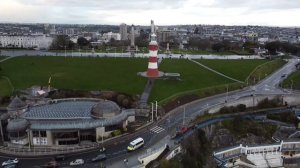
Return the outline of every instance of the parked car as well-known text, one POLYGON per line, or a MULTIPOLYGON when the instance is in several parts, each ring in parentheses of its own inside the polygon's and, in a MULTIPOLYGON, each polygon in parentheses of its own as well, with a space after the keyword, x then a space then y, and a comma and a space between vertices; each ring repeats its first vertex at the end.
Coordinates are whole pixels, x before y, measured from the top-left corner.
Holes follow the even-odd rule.
POLYGON ((64 161, 66 158, 66 156, 61 154, 56 156, 55 157, 55 161, 64 161))
POLYGON ((47 168, 56 168, 60 165, 55 161, 51 161, 47 163, 48 164, 42 165, 42 167, 47 168))
POLYGON ((77 159, 75 160, 70 162, 70 166, 84 165, 82 164, 84 164, 84 160, 82 159, 77 159))
POLYGON ((16 158, 14 159, 10 159, 6 161, 5 160, 2 164, 2 166, 4 166, 16 164, 20 163, 18 162, 20 161, 16 158))
POLYGON ((4 166, 1 168, 17 168, 17 164, 11 164, 9 165, 4 166))
POLYGON ((106 155, 104 154, 99 154, 101 155, 98 155, 94 158, 92 158, 92 162, 101 161, 106 160, 106 155))

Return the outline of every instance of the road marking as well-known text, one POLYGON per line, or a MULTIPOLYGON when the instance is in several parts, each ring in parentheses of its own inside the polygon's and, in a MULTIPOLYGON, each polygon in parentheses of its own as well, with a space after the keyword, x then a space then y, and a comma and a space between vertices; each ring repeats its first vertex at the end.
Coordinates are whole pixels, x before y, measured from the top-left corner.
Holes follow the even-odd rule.
POLYGON ((165 130, 164 128, 157 126, 156 126, 152 128, 151 127, 150 131, 158 134, 159 133, 165 130))

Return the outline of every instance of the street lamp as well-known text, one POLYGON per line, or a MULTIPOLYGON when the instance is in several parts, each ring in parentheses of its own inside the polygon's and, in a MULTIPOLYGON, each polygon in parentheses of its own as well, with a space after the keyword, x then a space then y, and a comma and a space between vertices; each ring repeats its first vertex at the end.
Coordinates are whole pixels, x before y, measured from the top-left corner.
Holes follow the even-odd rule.
POLYGON ((50 87, 52 77, 50 73, 50 76, 48 82, 48 91, 49 93, 51 89, 51 85, 50 87))
POLYGON ((184 111, 183 116, 183 127, 185 124, 185 104, 183 107, 183 113, 184 111))
POLYGON ((151 101, 151 106, 152 118, 152 123, 154 120, 153 119, 154 117, 153 112, 154 114, 153 110, 154 112, 153 108, 154 110, 153 103, 151 101))
POLYGON ((30 130, 28 129, 26 130, 28 138, 29 150, 30 152, 31 147, 30 134, 30 130))
POLYGON ((104 136, 103 134, 105 130, 105 128, 103 126, 103 120, 102 122, 102 129, 103 129, 101 133, 101 139, 102 137, 101 142, 102 148, 99 150, 102 152, 104 152, 105 149, 103 145, 103 137, 104 139, 103 135, 104 136))
POLYGON ((156 114, 156 121, 157 119, 157 115, 158 107, 158 103, 159 102, 155 101, 155 106, 156 106, 155 110, 156 114))
POLYGON ((66 56, 66 45, 64 46, 65 50, 65 58, 66 56))
POLYGON ((225 100, 226 104, 228 100, 228 87, 229 87, 227 83, 226 87, 227 85, 226 98, 226 102, 225 100))

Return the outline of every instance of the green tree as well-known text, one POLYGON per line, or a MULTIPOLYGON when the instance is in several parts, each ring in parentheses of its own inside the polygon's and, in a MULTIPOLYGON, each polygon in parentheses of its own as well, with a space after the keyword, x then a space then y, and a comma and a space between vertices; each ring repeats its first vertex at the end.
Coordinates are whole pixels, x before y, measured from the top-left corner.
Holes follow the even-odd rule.
POLYGON ((81 47, 88 46, 90 43, 87 39, 83 37, 79 37, 77 40, 77 44, 81 47))
POLYGON ((74 46, 74 44, 67 35, 57 35, 54 39, 50 47, 50 49, 60 50, 67 49, 72 49, 74 46))
POLYGON ((222 43, 219 42, 212 45, 212 50, 218 52, 220 52, 223 47, 222 43))
POLYGON ((185 155, 183 155, 182 161, 182 165, 187 168, 192 168, 190 167, 197 168, 203 168, 207 163, 208 156, 209 157, 211 157, 212 153, 211 145, 210 141, 206 138, 205 132, 202 130, 196 130, 194 134, 186 139, 183 143, 183 147, 186 151, 185 155))
POLYGON ((266 44, 265 47, 269 52, 270 54, 275 55, 278 49, 279 51, 280 47, 280 44, 281 46, 280 42, 276 42, 278 41, 274 42, 271 42, 266 44))

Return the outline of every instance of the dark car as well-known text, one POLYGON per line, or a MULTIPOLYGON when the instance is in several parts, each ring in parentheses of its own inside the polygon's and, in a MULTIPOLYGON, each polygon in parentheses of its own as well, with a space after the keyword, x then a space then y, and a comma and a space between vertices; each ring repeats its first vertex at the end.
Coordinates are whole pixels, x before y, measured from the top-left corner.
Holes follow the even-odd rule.
POLYGON ((94 158, 92 158, 92 162, 101 161, 106 160, 106 155, 104 154, 99 154, 101 155, 98 155, 94 158))
POLYGON ((44 168, 58 168, 59 166, 59 164, 55 161, 51 161, 46 164, 41 166, 44 168))
POLYGON ((66 156, 61 154, 60 155, 56 155, 54 159, 56 160, 54 161, 64 161, 66 158, 66 156))
POLYGON ((3 168, 17 168, 17 164, 13 164, 9 165, 3 166, 3 168))

